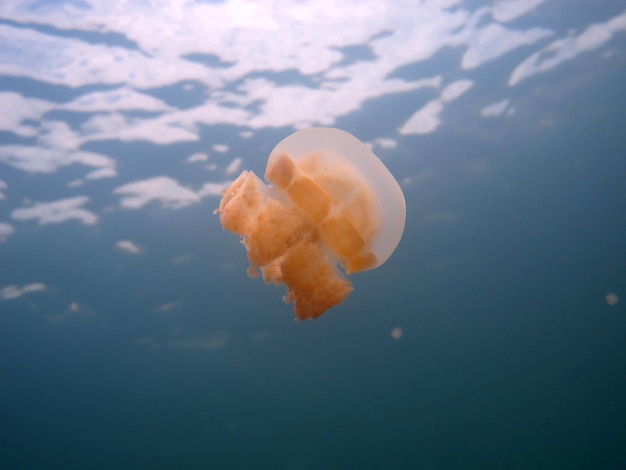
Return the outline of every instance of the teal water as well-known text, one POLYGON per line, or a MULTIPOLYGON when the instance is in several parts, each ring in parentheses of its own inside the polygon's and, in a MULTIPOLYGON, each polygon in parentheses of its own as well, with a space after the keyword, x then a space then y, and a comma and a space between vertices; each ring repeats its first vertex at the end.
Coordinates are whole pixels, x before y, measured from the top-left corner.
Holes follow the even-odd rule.
POLYGON ((375 2, 338 10, 323 21, 346 26, 319 30, 322 2, 309 4, 317 16, 300 14, 296 4, 259 7, 251 22, 243 9, 228 2, 162 3, 145 10, 132 3, 107 12, 95 2, 25 2, 0 9, 0 156, 0 327, 0 468, 420 468, 436 469, 535 468, 622 468, 626 463, 626 250, 625 65, 625 4, 601 1, 591 12, 584 2, 463 2, 424 9, 416 4, 398 2, 381 11, 375 2), (407 226, 397 251, 381 268, 351 276, 356 291, 317 321, 294 323, 292 308, 281 301, 283 290, 247 277, 245 250, 212 213, 219 203, 219 192, 201 193, 205 183, 224 184, 246 168, 261 174, 272 147, 297 128, 311 125, 337 126, 370 143, 401 184, 407 203, 407 226), (136 190, 137 197, 154 198, 134 205, 120 188, 164 176, 175 186, 136 190), (548 67, 511 84, 515 71, 536 52, 548 67), (477 37, 485 27, 518 32, 528 43, 513 47, 510 35, 477 37), (85 196, 70 212, 44 204, 85 196), (228 8, 229 23, 194 7, 228 8), (412 120, 415 113, 434 101, 442 110, 412 120), (413 88, 417 81, 436 77, 439 85, 413 88), (271 42, 268 33, 279 29, 289 40, 271 42), (226 170, 236 156, 243 160, 235 173, 226 170), (314 93, 343 83, 345 87, 327 95, 314 93), (75 152, 82 151, 106 157, 95 162, 75 152), (466 57, 473 44, 484 44, 478 55, 466 57), (448 88, 460 80, 471 81, 471 88, 448 88), (517 17, 502 7, 529 8, 517 17), (107 177, 86 176, 97 169, 111 172, 107 177), (131 240, 137 252, 116 245, 131 240), (208 159, 188 162, 199 151, 208 159), (427 56, 420 45, 439 49, 427 56), (484 112, 494 102, 504 110, 484 112), (390 139, 394 147, 374 143, 390 139))

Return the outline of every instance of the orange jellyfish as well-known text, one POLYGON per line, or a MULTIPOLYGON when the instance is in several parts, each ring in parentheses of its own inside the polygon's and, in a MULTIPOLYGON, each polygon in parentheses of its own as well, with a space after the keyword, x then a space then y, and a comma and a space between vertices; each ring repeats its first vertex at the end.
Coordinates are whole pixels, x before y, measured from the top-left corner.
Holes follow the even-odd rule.
POLYGON ((277 285, 286 284, 288 291, 283 300, 294 305, 297 320, 315 319, 347 298, 354 288, 343 272, 350 274, 378 267, 390 257, 401 239, 405 224, 406 206, 401 188, 387 168, 365 144, 347 132, 330 128, 310 128, 295 132, 280 142, 272 151, 267 163, 265 177, 272 185, 267 185, 252 172, 245 171, 225 190, 218 211, 223 228, 241 236, 251 265, 247 272, 252 278, 262 274, 264 281, 277 285))

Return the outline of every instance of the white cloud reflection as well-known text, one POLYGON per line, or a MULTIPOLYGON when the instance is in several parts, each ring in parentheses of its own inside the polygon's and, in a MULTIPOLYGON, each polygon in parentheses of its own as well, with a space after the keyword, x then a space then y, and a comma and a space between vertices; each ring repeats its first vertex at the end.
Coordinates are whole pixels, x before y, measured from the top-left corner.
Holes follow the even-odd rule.
MULTIPOLYGON (((216 86, 216 81, 207 76, 205 67, 167 54, 148 55, 138 50, 92 43, 69 37, 56 36, 29 29, 0 24, 0 42, 4 45, 0 50, 0 74, 19 76, 47 83, 78 87, 93 84, 117 85, 123 83, 135 88, 149 88, 176 82, 182 77, 203 81, 216 86)), ((65 23, 69 12, 80 13, 67 4, 65 8, 30 9, 24 3, 21 8, 5 4, 0 10, 2 17, 10 18, 15 21, 48 24, 60 29, 67 27, 78 30, 89 30, 97 26, 83 22, 76 16, 72 25, 65 23)), ((129 19, 126 15, 134 13, 113 8, 108 11, 108 18, 103 17, 102 29, 113 31, 127 28, 122 23, 129 19)), ((82 20, 90 22, 98 13, 85 8, 82 20)), ((173 27, 176 23, 167 17, 167 13, 162 9, 163 16, 161 20, 169 21, 173 27)), ((94 1, 91 6, 106 8, 106 4, 94 1)), ((136 21, 146 28, 146 18, 141 18, 136 21)))
POLYGON ((442 90, 438 99, 432 100, 412 115, 398 131, 402 135, 415 134, 425 134, 430 133, 437 129, 442 122, 440 116, 444 108, 444 104, 455 100, 465 93, 473 86, 473 82, 469 80, 458 80, 448 85, 442 90))
POLYGON ((124 251, 133 254, 139 254, 143 251, 142 250, 139 246, 132 241, 130 240, 121 240, 116 243, 116 248, 122 251, 124 251))
POLYGON ((471 80, 459 80, 450 84, 444 88, 441 94, 441 100, 444 102, 449 102, 454 100, 458 98, 470 89, 474 84, 471 80))
POLYGON ((115 160, 98 153, 83 151, 68 151, 61 148, 50 148, 20 145, 0 145, 0 162, 3 162, 13 167, 30 172, 36 172, 51 173, 56 171, 61 167, 73 164, 78 164, 103 169, 107 169, 109 175, 115 176, 115 160))
POLYGON ((54 108, 54 103, 32 98, 27 98, 15 92, 0 92, 0 108, 2 111, 0 114, 0 130, 12 132, 20 136, 25 137, 35 136, 37 133, 37 127, 23 123, 26 119, 35 120, 39 120, 43 114, 54 108))
POLYGON ((219 183, 205 183, 202 187, 196 194, 201 197, 214 196, 221 196, 226 189, 233 181, 226 181, 219 183))
POLYGON ((0 242, 5 242, 15 231, 14 227, 11 224, 0 222, 0 242))
MULTIPOLYGON (((6 117, 2 125, 24 135, 31 135, 33 128, 23 124, 23 117, 36 118, 53 108, 97 114, 76 130, 81 142, 110 139, 125 140, 146 140, 159 144, 198 140, 197 124, 228 124, 253 128, 291 126, 332 125, 337 118, 360 109, 366 100, 392 93, 412 91, 432 84, 419 79, 389 78, 393 72, 404 66, 427 60, 446 47, 466 47, 460 68, 471 69, 554 34, 547 28, 509 29, 501 24, 528 13, 543 3, 539 0, 504 1, 471 12, 456 0, 412 3, 410 9, 402 2, 346 2, 340 7, 330 0, 304 4, 296 1, 254 3, 242 0, 213 3, 162 1, 155 4, 124 3, 113 6, 100 2, 87 2, 83 9, 65 3, 62 8, 37 8, 26 5, 0 5, 0 15, 15 22, 40 24, 75 32, 115 33, 128 41, 114 46, 102 41, 87 42, 71 36, 59 36, 24 27, 0 24, 0 73, 76 88, 88 85, 109 85, 117 88, 87 93, 63 105, 20 97, 14 93, 4 99, 29 102, 13 108, 26 110, 6 117), (184 82, 200 83, 206 90, 206 101, 187 109, 177 109, 142 91, 184 82), (279 84, 271 77, 251 77, 257 72, 295 72, 316 82, 318 86, 279 84), (340 48, 362 44, 374 53, 370 59, 346 63, 340 48), (151 111, 156 116, 130 117, 121 113, 131 110, 151 111), (254 112, 246 106, 259 103, 254 112)), ((422 132, 437 128, 432 125, 421 128, 422 132)))
POLYGON ((573 59, 581 53, 596 49, 609 41, 615 33, 626 30, 626 12, 603 23, 592 24, 579 34, 555 40, 542 49, 532 54, 515 68, 509 79, 509 86, 515 86, 520 82, 536 74, 548 71, 568 61, 573 59))
POLYGON ((229 151, 229 146, 224 144, 214 144, 212 147, 215 152, 221 153, 225 153, 229 151))
MULTIPOLYGON (((346 2, 341 7, 329 0, 303 4, 296 1, 272 1, 261 4, 240 0, 213 3, 162 1, 156 4, 136 2, 112 5, 92 0, 80 8, 67 3, 61 8, 38 8, 25 3, 0 5, 1 16, 24 25, 34 23, 72 32, 102 34, 102 40, 83 41, 75 34, 61 36, 9 24, 0 25, 0 73, 76 88, 91 85, 110 85, 114 89, 86 93, 66 103, 55 103, 23 97, 13 92, 0 94, 0 101, 12 111, 0 117, 0 128, 25 136, 33 135, 37 128, 24 122, 26 118, 38 120, 50 110, 69 110, 84 113, 97 113, 75 130, 75 144, 112 139, 124 141, 147 140, 159 145, 198 140, 198 124, 226 124, 255 128, 290 126, 332 125, 338 118, 360 109, 366 100, 388 94, 411 91, 434 85, 422 79, 389 78, 393 72, 407 65, 426 61, 444 48, 465 47, 459 68, 471 70, 520 48, 529 46, 555 34, 545 26, 514 30, 504 25, 538 8, 545 0, 507 0, 470 11, 459 0, 416 2, 409 8, 402 2, 346 2), (187 109, 178 109, 143 91, 185 82, 204 86, 206 99, 187 109), (317 83, 315 87, 302 84, 280 84, 272 77, 251 77, 257 72, 294 72, 317 83), (341 47, 364 45, 374 54, 369 59, 345 63, 341 47), (155 114, 151 116, 129 116, 123 113, 136 110, 155 114), (117 46, 106 34, 118 34, 117 46), (247 107, 257 102, 255 111, 247 107)), ((625 28, 623 16, 591 26, 578 36, 556 40, 545 51, 533 54, 512 73, 509 82, 512 86, 530 75, 546 70, 584 50, 593 49, 609 40, 614 32, 625 28)), ((401 134, 434 132, 437 128, 443 104, 430 102, 399 129, 401 134)), ((57 128, 54 133, 65 133, 64 140, 70 139, 68 129, 57 128)))
POLYGON ((481 109, 480 114, 484 117, 496 117, 502 115, 509 106, 509 99, 503 99, 503 100, 490 104, 481 109))
POLYGON ((108 140, 131 141, 136 141, 140 140, 147 141, 160 145, 165 145, 180 142, 199 140, 195 127, 195 122, 181 120, 180 113, 176 112, 154 118, 142 118, 127 116, 118 112, 107 114, 98 114, 92 117, 81 126, 84 142, 108 140))
POLYGON ((45 284, 36 282, 38 283, 32 283, 21 286, 15 285, 11 285, 3 287, 0 291, 0 297, 4 300, 9 300, 18 298, 26 294, 31 293, 43 291, 47 289, 47 287, 45 284))
POLYGON ((542 39, 553 35, 552 31, 542 28, 533 28, 523 31, 515 31, 509 30, 498 24, 493 23, 471 33, 468 48, 462 59, 462 68, 468 70, 474 69, 486 63, 502 56, 525 45, 531 45, 542 39))
POLYGON ((164 207, 175 209, 191 205, 200 201, 201 197, 193 191, 181 185, 175 180, 169 177, 161 176, 158 177, 126 184, 115 189, 114 193, 123 195, 120 205, 124 208, 129 209, 138 209, 143 207, 153 201, 160 201, 164 207))
MULTIPOLYGON (((447 111, 480 90, 477 69, 506 56, 510 60, 494 78, 504 85, 473 110, 476 116, 500 117, 514 113, 509 87, 554 68, 586 51, 597 49, 626 28, 626 12, 565 34, 537 22, 547 17, 530 13, 540 10, 546 0, 505 0, 474 7, 458 0, 435 0, 410 3, 350 0, 338 4, 333 0, 303 2, 292 0, 200 2, 171 0, 152 2, 106 2, 85 0, 81 5, 31 2, 0 2, 0 77, 28 79, 50 93, 0 92, 0 131, 12 136, 0 146, 0 163, 25 172, 53 173, 70 166, 87 167, 82 175, 73 175, 62 183, 73 189, 103 178, 119 177, 121 182, 109 183, 107 189, 121 196, 121 207, 138 210, 154 200, 171 209, 196 204, 206 196, 219 196, 227 183, 213 180, 196 190, 169 176, 133 175, 134 181, 121 171, 121 155, 104 153, 105 143, 147 142, 153 145, 194 143, 206 138, 203 131, 212 126, 233 126, 241 139, 250 138, 262 129, 336 124, 337 120, 367 109, 366 103, 399 93, 421 97, 387 135, 369 135, 371 145, 392 149, 403 136, 435 133, 445 122, 447 111), (440 70, 429 62, 452 50, 451 63, 440 70), (348 52, 348 48, 359 49, 359 55, 348 52)), ((12 210, 11 215, 16 220, 38 220, 47 223, 76 219, 86 224, 95 224, 99 216, 82 208, 89 198, 82 196, 12 210)), ((201 168, 233 176, 253 155, 244 155, 227 162, 217 157, 201 168)), ((230 153, 229 139, 212 136, 206 147, 216 154, 230 153)), ((209 155, 188 150, 186 162, 204 162, 209 155)), ((0 225, 0 241, 14 234, 11 224, 0 225)), ((405 185, 417 180, 413 177, 404 177, 405 185)))
POLYGON ((98 220, 98 216, 91 212, 81 207, 89 202, 90 198, 86 196, 77 196, 77 197, 65 199, 44 203, 37 203, 30 207, 20 208, 12 211, 11 216, 14 219, 23 221, 30 220, 38 220, 40 224, 59 223, 67 221, 72 219, 76 219, 86 225, 94 225, 98 220))
POLYGON ((238 157, 234 159, 233 159, 230 164, 226 167, 225 172, 229 176, 233 175, 238 172, 241 167, 243 162, 242 158, 238 157))
POLYGON ((411 134, 426 134, 434 131, 441 123, 439 116, 443 109, 443 103, 437 99, 429 102, 420 109, 399 129, 399 133, 404 135, 411 134))
POLYGON ((547 0, 503 0, 495 2, 492 13, 494 18, 498 21, 503 22, 511 21, 531 11, 542 3, 543 3, 547 0))
POLYGON ((189 163, 202 162, 208 160, 209 156, 205 153, 204 153, 198 152, 200 153, 195 153, 187 158, 186 161, 189 163))
POLYGON ((138 110, 152 112, 160 112, 173 110, 173 108, 167 105, 162 101, 151 96, 125 87, 109 91, 88 93, 70 102, 58 107, 61 109, 79 112, 108 112, 138 110))
POLYGON ((123 185, 114 190, 115 193, 123 196, 120 202, 121 207, 127 209, 139 209, 154 201, 159 201, 166 208, 173 209, 177 209, 192 205, 198 202, 203 198, 209 196, 221 196, 222 192, 230 185, 231 181, 215 183, 205 183, 197 192, 180 184, 175 180, 169 177, 163 176, 153 178, 134 182, 123 185))
POLYGON ((397 140, 388 138, 379 138, 370 143, 370 147, 375 146, 385 149, 391 149, 396 148, 398 144, 397 140))

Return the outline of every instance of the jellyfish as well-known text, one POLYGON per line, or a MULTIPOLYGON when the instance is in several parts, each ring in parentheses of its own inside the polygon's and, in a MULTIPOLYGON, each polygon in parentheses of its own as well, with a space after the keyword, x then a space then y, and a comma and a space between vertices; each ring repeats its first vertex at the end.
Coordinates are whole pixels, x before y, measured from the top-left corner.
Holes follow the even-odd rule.
POLYGON ((374 153, 361 141, 345 131, 331 128, 310 128, 295 132, 277 144, 269 156, 265 174, 268 186, 252 171, 245 171, 225 190, 217 212, 223 228, 240 236, 250 263, 248 276, 262 277, 267 284, 286 285, 285 303, 293 303, 297 320, 315 319, 345 300, 354 289, 346 276, 378 267, 390 257, 401 239, 405 224, 406 208, 404 196, 398 182, 374 153))

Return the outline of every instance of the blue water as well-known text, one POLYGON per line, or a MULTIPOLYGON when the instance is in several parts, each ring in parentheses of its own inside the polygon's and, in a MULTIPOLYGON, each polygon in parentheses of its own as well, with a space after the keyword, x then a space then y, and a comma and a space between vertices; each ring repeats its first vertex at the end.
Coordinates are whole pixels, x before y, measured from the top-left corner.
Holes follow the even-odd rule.
POLYGON ((625 147, 626 5, 621 2, 523 1, 514 2, 402 3, 359 2, 339 7, 313 1, 306 16, 299 2, 261 4, 252 12, 233 2, 126 4, 113 8, 100 2, 8 2, 0 7, 0 272, 0 468, 170 469, 179 468, 617 469, 626 467, 626 168, 625 147), (262 175, 270 150, 297 127, 337 126, 368 142, 400 182, 407 202, 407 225, 395 254, 380 268, 351 276, 355 292, 317 321, 294 322, 292 307, 280 301, 285 291, 246 276, 247 255, 236 236, 222 230, 218 219, 219 189, 203 192, 204 184, 225 185, 246 168, 262 175), (235 157, 243 160, 236 169, 228 170, 235 157))

